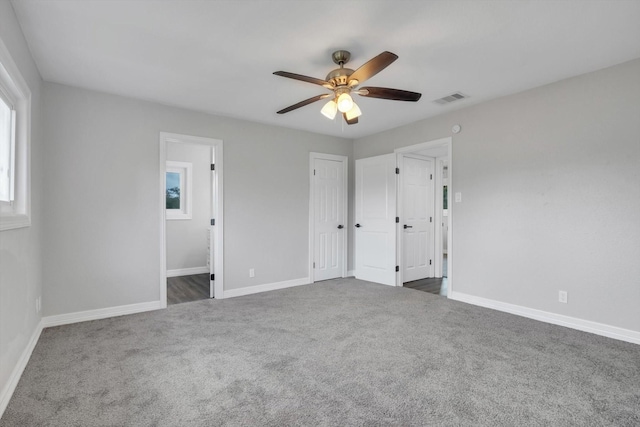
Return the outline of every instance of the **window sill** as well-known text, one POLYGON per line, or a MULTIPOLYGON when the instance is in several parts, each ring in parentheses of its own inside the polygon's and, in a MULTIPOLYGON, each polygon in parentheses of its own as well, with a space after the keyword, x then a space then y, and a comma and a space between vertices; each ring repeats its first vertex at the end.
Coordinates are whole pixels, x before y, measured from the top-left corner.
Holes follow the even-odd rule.
POLYGON ((22 214, 23 215, 6 215, 0 216, 0 231, 22 228, 31 226, 30 216, 22 214))

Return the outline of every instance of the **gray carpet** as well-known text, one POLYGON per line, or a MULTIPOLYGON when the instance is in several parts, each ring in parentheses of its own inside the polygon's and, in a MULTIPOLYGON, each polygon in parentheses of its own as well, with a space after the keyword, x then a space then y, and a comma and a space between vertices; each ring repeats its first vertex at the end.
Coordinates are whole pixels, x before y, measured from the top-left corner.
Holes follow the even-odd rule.
POLYGON ((298 426, 454 425, 485 426, 570 425, 640 426, 640 346, 630 344, 452 301, 423 292, 347 279, 224 300, 208 300, 172 306, 166 310, 45 329, 1 422, 0 426, 298 426))

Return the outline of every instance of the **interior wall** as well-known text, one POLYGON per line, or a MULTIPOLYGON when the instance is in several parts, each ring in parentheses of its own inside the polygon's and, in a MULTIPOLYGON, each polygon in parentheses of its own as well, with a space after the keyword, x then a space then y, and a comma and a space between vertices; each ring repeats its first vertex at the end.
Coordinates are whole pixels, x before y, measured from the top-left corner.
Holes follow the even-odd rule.
POLYGON ((453 112, 354 141, 354 157, 358 159, 392 152, 396 148, 452 136, 452 187, 450 191, 453 227, 452 246, 452 291, 633 330, 640 331, 640 262, 640 220, 640 83, 640 59, 453 112), (558 290, 568 291, 568 304, 558 303, 558 290), (461 192, 462 202, 453 204, 453 192, 461 192), (460 134, 451 134, 451 127, 456 124, 463 126, 460 134))
POLYGON ((9 51, 21 74, 30 89, 32 98, 31 127, 31 227, 0 231, 0 399, 4 397, 11 375, 39 324, 41 317, 36 311, 35 299, 42 295, 42 214, 42 149, 43 145, 41 129, 41 78, 32 58, 9 1, 0 1, 0 38, 9 51))
POLYGON ((44 312, 46 316, 159 300, 159 232, 161 216, 159 210, 159 135, 160 131, 219 139, 224 141, 224 189, 225 289, 233 289, 308 277, 309 177, 309 151, 352 156, 353 141, 217 116, 51 83, 44 83, 44 129, 47 135, 45 173, 47 177, 44 272, 47 278, 44 312), (249 268, 255 268, 255 278, 249 278, 249 268))
POLYGON ((210 227, 212 190, 211 185, 211 178, 212 172, 210 168, 212 153, 212 148, 208 146, 184 143, 168 143, 166 152, 167 160, 192 163, 192 188, 191 192, 192 204, 192 219, 166 219, 166 246, 167 270, 175 270, 207 266, 208 250, 208 236, 210 227))

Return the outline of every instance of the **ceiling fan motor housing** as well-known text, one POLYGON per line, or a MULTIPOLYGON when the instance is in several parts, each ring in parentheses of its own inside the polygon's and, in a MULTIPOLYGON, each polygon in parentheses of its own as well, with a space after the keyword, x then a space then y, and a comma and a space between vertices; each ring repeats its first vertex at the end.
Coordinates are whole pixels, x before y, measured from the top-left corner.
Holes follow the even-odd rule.
POLYGON ((342 86, 346 86, 348 82, 348 77, 353 74, 354 70, 347 68, 337 68, 339 69, 332 70, 327 76, 325 80, 332 83, 336 87, 342 86))
MULTIPOLYGON (((344 68, 344 64, 346 64, 350 59, 351 55, 349 51, 343 50, 338 50, 332 53, 332 58, 334 63, 338 64, 340 68, 332 70, 326 77, 326 81, 330 82, 335 89, 341 86, 347 86, 349 76, 353 74, 354 70, 348 68, 344 68)), ((335 94, 339 96, 340 92, 335 94)))

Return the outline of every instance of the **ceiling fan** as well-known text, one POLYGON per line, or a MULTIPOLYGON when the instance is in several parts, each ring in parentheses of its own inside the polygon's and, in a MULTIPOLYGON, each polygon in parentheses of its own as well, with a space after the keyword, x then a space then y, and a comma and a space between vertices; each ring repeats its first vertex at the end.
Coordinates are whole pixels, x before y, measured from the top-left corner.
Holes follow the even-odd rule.
POLYGON ((339 65, 339 68, 335 69, 328 74, 324 80, 284 71, 277 71, 272 74, 319 85, 331 91, 330 93, 315 96, 292 105, 277 112, 277 114, 283 114, 320 100, 330 98, 329 102, 322 108, 321 113, 331 120, 335 118, 338 111, 342 114, 345 120, 349 125, 358 123, 358 117, 363 113, 355 103, 351 95, 355 94, 366 97, 391 100, 417 102, 422 94, 403 90, 379 87, 367 87, 357 88, 361 83, 377 74, 396 60, 398 56, 390 52, 386 51, 370 60, 355 71, 344 66, 350 59, 351 53, 345 50, 337 50, 332 55, 333 62, 339 65))

